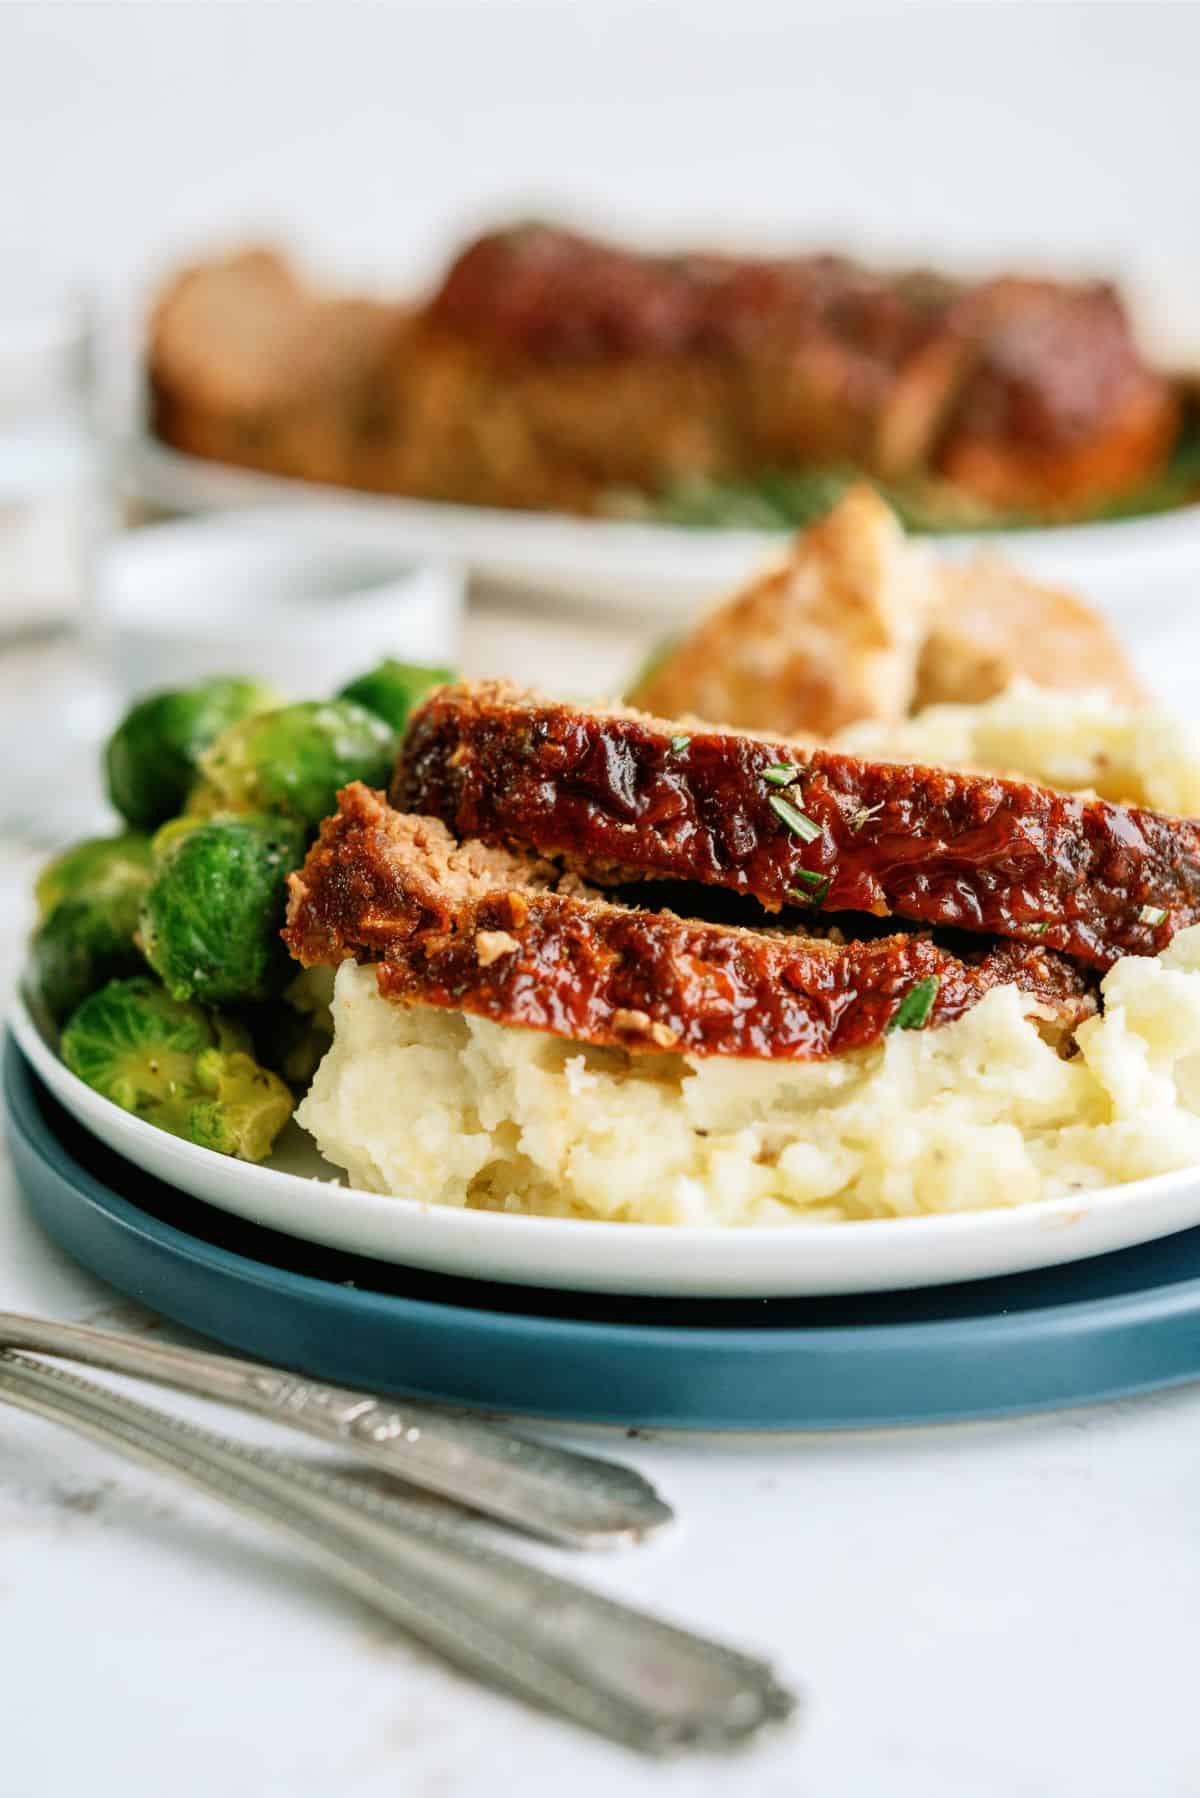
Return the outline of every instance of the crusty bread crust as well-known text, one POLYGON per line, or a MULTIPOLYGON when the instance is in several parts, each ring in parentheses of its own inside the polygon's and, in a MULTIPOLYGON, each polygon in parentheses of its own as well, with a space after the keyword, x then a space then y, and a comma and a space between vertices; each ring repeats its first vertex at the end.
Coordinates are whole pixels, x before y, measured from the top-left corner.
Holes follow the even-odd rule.
POLYGON ((905 538, 899 522, 871 488, 853 487, 826 517, 799 535, 786 553, 709 612, 655 663, 629 696, 634 705, 662 716, 694 715, 724 725, 829 739, 850 724, 869 720, 891 725, 931 704, 983 702, 1021 676, 1051 688, 1103 690, 1124 706, 1143 704, 1146 696, 1127 654, 1101 615, 1072 594, 1033 580, 997 555, 980 555, 962 563, 932 558, 927 549, 905 538))
POLYGON ((896 724, 908 714, 915 689, 917 663, 936 589, 936 572, 927 552, 907 541, 897 518, 870 487, 854 487, 825 518, 800 535, 786 554, 708 614, 654 666, 629 697, 635 706, 665 717, 692 715, 726 725, 830 737, 849 724, 868 719, 896 724))
POLYGON ((1147 703, 1147 694, 1126 651, 1102 615, 1073 594, 1030 578, 999 555, 979 555, 964 563, 945 562, 937 568, 935 602, 917 666, 912 711, 943 703, 975 704, 988 700, 1022 677, 1048 688, 1070 691, 1103 690, 1119 705, 1138 707, 1147 703))

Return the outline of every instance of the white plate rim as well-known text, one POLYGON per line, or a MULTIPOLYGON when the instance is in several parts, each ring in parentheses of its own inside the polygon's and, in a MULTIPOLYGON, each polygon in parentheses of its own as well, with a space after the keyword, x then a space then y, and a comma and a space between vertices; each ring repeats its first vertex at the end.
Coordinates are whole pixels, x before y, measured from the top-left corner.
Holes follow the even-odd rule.
POLYGON ((136 1166, 227 1212, 311 1242, 399 1265, 504 1284, 662 1297, 724 1298, 815 1297, 928 1287, 1052 1267, 1157 1239, 1200 1223, 1200 1169, 1176 1171, 1133 1182, 1014 1207, 899 1219, 752 1227, 635 1224, 503 1214, 394 1198, 234 1160, 175 1138, 106 1101, 68 1070, 45 1039, 21 990, 8 1008, 8 1027, 35 1073, 77 1122, 136 1166))
MULTIPOLYGON (((187 512, 278 504, 335 506, 360 529, 411 555, 449 557, 466 563, 477 575, 539 591, 590 609, 614 601, 656 607, 682 617, 742 579, 761 562, 779 554, 793 532, 705 529, 475 506, 361 492, 211 461, 174 449, 143 431, 125 440, 124 460, 127 477, 142 496, 187 512)), ((1032 573, 1086 580, 1090 571, 1188 557, 1200 551, 1199 501, 1160 514, 1020 531, 950 534, 924 540, 949 557, 980 549, 1010 555, 1032 573)))

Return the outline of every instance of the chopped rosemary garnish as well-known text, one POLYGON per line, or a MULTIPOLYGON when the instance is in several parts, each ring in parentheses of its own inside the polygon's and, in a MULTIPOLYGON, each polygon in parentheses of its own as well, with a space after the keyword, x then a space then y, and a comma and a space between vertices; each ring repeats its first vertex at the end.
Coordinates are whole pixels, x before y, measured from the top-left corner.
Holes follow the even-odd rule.
POLYGON ((687 748, 691 740, 688 735, 675 735, 670 740, 670 747, 673 753, 678 754, 687 748))
POLYGON ((857 833, 863 828, 865 824, 884 810, 884 802, 879 802, 872 806, 859 808, 853 815, 850 821, 852 830, 857 833))
POLYGON ((762 779, 773 786, 784 787, 791 785, 798 779, 800 770, 792 765, 784 764, 774 764, 762 769, 762 779))
POLYGON ((786 889, 786 896, 792 903, 815 907, 822 905, 830 887, 832 877, 828 875, 820 875, 804 869, 797 869, 794 877, 812 889, 806 892, 797 888, 786 889))
POLYGON ((768 802, 778 818, 805 843, 812 843, 821 837, 821 828, 780 794, 771 794, 768 802))
POLYGON ((916 983, 904 997, 888 1026, 889 1031, 897 1029, 922 1029, 927 1024, 935 1002, 939 986, 938 977, 930 976, 916 983))
POLYGON ((1148 904, 1144 904, 1140 909, 1139 916, 1141 922, 1152 927, 1157 926, 1165 921, 1167 914, 1166 909, 1148 904))

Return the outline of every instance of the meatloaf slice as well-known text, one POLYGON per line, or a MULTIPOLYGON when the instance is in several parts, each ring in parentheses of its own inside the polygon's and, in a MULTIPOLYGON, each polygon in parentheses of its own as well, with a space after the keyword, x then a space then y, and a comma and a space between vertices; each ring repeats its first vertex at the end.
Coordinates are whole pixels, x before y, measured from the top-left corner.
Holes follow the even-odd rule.
POLYGON ((286 476, 334 484, 359 484, 359 465, 367 451, 396 341, 407 335, 407 310, 395 304, 325 292, 300 279, 277 252, 260 247, 181 271, 159 298, 151 323, 148 376, 154 428, 160 438, 187 453, 286 476))
POLYGON ((857 941, 795 929, 724 926, 610 902, 537 858, 455 839, 438 820, 393 812, 382 796, 357 783, 341 793, 339 813, 327 821, 302 870, 292 876, 286 941, 305 966, 353 959, 378 963, 379 990, 388 998, 466 1012, 576 1040, 640 1051, 802 1060, 821 1059, 876 1043, 895 1022, 940 1025, 960 1016, 996 985, 1015 984, 1035 999, 1040 1017, 1064 1032, 1095 1008, 1088 980, 1064 959, 1038 946, 981 944, 978 953, 961 959, 919 932, 857 941))
POLYGON ((1010 778, 873 761, 788 740, 666 721, 628 710, 568 706, 497 682, 441 688, 412 719, 394 780, 393 799, 399 808, 438 816, 458 834, 521 846, 557 859, 605 885, 649 878, 676 878, 741 891, 775 912, 796 892, 828 911, 865 912, 1037 942, 1104 969, 1124 953, 1155 954, 1180 928, 1200 921, 1200 824, 1010 778))

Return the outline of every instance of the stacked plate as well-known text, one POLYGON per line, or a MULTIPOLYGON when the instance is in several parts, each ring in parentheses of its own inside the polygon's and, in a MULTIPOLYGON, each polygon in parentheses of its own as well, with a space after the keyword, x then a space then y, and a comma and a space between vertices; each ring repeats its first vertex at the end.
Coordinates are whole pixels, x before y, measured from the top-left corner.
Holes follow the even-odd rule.
POLYGON ((628 1426, 777 1429, 876 1426, 996 1414, 1090 1401, 1200 1375, 1200 1175, 1189 1172, 1015 1209, 896 1221, 729 1230, 540 1219, 425 1205, 346 1189, 295 1129, 269 1164, 252 1168, 177 1140, 110 1105, 65 1070, 26 1004, 15 1005, 3 1068, 9 1144, 25 1198, 60 1245, 108 1281, 180 1322, 246 1352, 331 1379, 509 1412, 628 1426))

